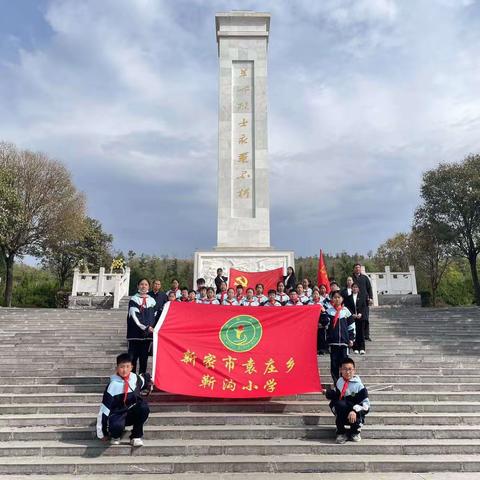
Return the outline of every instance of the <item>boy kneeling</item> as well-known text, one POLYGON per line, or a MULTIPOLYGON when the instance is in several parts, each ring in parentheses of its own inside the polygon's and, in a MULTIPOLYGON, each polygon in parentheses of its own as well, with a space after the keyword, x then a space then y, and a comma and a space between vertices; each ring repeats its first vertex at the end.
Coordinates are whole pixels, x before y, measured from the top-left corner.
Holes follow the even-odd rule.
POLYGON ((110 440, 112 444, 118 445, 126 426, 133 425, 132 433, 130 437, 132 446, 139 447, 143 445, 143 426, 148 418, 150 412, 147 402, 141 397, 141 392, 149 393, 152 388, 150 374, 138 375, 132 372, 133 364, 132 357, 127 352, 117 356, 116 374, 111 376, 111 380, 104 392, 102 404, 97 419, 97 437, 105 441, 110 440))
POLYGON ((336 418, 336 442, 342 444, 348 440, 345 424, 350 424, 350 439, 355 442, 359 442, 361 439, 360 433, 365 415, 369 412, 370 406, 367 389, 363 384, 359 376, 355 376, 355 362, 350 358, 346 358, 341 361, 340 371, 341 376, 337 381, 335 390, 329 390, 325 392, 327 399, 331 400, 329 405, 336 418))

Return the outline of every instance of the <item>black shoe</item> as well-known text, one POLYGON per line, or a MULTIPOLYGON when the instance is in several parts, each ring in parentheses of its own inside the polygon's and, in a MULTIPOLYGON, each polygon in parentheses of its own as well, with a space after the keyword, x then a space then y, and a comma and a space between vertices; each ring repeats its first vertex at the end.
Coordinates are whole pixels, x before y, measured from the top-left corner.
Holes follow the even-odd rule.
POLYGON ((373 341, 372 340, 370 337, 366 337, 365 340, 369 341, 373 341))

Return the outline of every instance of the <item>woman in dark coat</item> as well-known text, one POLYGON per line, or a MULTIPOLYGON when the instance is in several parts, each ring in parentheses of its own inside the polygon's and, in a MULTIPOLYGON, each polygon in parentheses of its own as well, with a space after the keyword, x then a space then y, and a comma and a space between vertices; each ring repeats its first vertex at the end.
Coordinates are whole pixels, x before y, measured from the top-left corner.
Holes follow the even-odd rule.
POLYGON ((285 289, 288 294, 291 290, 295 290, 296 284, 297 283, 295 273, 293 267, 289 266, 287 269, 287 275, 283 277, 284 281, 285 289))

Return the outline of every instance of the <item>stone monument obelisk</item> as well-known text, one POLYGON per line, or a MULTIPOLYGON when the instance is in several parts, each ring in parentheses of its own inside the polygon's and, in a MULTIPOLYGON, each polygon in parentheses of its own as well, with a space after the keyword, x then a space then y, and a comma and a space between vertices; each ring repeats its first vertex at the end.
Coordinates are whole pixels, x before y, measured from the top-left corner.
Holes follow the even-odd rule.
POLYGON ((204 277, 210 285, 219 267, 227 274, 230 267, 246 271, 261 271, 293 265, 295 255, 290 251, 275 251, 270 244, 269 186, 267 118, 267 58, 270 18, 270 14, 245 11, 216 14, 216 31, 219 60, 219 135, 218 158, 218 212, 217 245, 214 252, 195 252, 194 278, 204 277))

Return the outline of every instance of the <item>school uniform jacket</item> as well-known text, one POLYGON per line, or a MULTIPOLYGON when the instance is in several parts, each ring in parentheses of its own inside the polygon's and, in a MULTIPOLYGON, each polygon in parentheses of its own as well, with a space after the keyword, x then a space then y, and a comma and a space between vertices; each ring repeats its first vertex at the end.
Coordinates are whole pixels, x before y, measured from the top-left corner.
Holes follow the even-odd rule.
POLYGON ((282 306, 281 303, 275 300, 272 304, 272 302, 268 301, 262 305, 265 306, 269 307, 276 306, 282 306))
POLYGON ((366 309, 367 305, 366 302, 366 298, 360 293, 358 293, 354 302, 354 295, 352 294, 346 297, 344 303, 345 307, 349 309, 352 314, 362 314, 361 321, 365 316, 366 309))
MULTIPOLYGON (((362 417, 368 413, 370 409, 370 404, 368 396, 368 392, 366 388, 363 384, 359 376, 354 376, 350 381, 349 379, 347 388, 342 399, 351 407, 351 410, 362 416, 362 417)), ((342 376, 337 381, 335 390, 328 390, 326 393, 326 398, 331 400, 330 405, 331 410, 335 415, 335 407, 340 398, 345 382, 342 376)))
POLYGON ((250 300, 247 299, 245 296, 240 304, 242 306, 259 306, 259 304, 256 297, 254 297, 250 300))
POLYGON ((222 305, 233 306, 238 306, 239 304, 235 297, 231 300, 230 300, 227 298, 225 298, 222 303, 222 305))
POLYGON ((108 435, 108 420, 111 415, 118 414, 123 412, 137 403, 141 390, 147 386, 151 381, 149 374, 137 375, 133 372, 129 374, 128 385, 128 392, 125 400, 124 387, 125 383, 123 378, 116 374, 112 375, 109 383, 104 391, 102 403, 97 418, 96 431, 99 440, 108 435))
POLYGON ((148 295, 144 298, 138 293, 131 297, 128 307, 127 328, 127 340, 146 340, 152 336, 148 331, 148 327, 154 327, 157 313, 157 306, 156 302, 152 297, 148 295))
POLYGON ((330 345, 345 346, 349 347, 349 341, 355 341, 355 322, 349 310, 343 306, 340 312, 338 320, 335 326, 333 324, 334 318, 336 314, 336 309, 330 305, 325 312, 322 311, 320 318, 320 322, 326 329, 327 343, 330 345))
POLYGON ((268 297, 263 294, 259 295, 255 295, 255 299, 256 298, 259 305, 262 306, 268 301, 268 297))
POLYGON ((281 305, 285 305, 289 300, 289 298, 288 294, 284 293, 281 293, 277 292, 276 299, 277 301, 281 303, 281 305))

